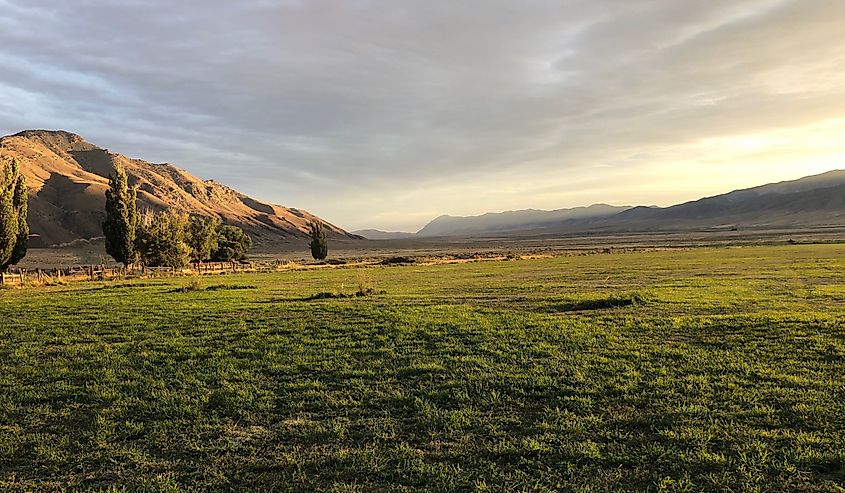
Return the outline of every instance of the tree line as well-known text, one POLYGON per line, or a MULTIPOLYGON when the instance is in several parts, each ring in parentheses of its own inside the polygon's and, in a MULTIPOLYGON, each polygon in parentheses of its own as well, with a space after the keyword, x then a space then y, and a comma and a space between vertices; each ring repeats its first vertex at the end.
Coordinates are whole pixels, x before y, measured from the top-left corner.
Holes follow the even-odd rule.
POLYGON ((106 218, 102 225, 106 251, 114 260, 128 267, 139 262, 145 266, 182 268, 189 264, 210 261, 244 261, 254 242, 240 227, 222 224, 220 218, 189 214, 168 209, 161 211, 139 211, 137 205, 137 188, 129 186, 127 172, 117 165, 109 177, 109 187, 106 192, 105 212, 106 218))
MULTIPOLYGON (((127 175, 122 168, 116 166, 109 178, 109 188, 106 192, 106 219, 103 224, 107 253, 127 267, 139 261, 144 265, 154 267, 158 266, 180 268, 192 263, 211 261, 241 261, 246 259, 247 253, 253 244, 252 240, 240 227, 222 224, 219 218, 185 214, 171 210, 139 212, 137 208, 137 189, 129 186, 127 175)), ((324 260, 328 254, 327 238, 322 223, 313 220, 309 225, 310 247, 313 259, 324 260)))
MULTIPOLYGON (((182 268, 189 264, 208 261, 223 262, 245 260, 253 242, 249 235, 237 226, 223 224, 219 218, 188 214, 172 210, 154 211, 139 211, 137 204, 137 188, 130 186, 126 172, 122 167, 116 165, 109 177, 109 186, 106 191, 105 219, 102 224, 107 254, 126 267, 139 263, 152 267, 167 267, 182 268)), ((30 231, 28 223, 28 187, 16 158, 3 167, 0 184, 0 272, 5 272, 9 266, 16 265, 26 256, 30 231)), ((324 260, 328 254, 328 246, 323 224, 314 220, 309 225, 310 247, 313 259, 324 260)))

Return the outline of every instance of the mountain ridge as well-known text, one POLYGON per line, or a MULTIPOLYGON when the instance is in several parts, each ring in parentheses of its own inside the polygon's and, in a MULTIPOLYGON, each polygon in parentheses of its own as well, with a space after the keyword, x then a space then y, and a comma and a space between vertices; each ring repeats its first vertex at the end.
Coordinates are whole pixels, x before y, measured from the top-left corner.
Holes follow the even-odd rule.
POLYGON ((533 227, 537 228, 563 221, 581 219, 591 219, 610 216, 631 208, 627 206, 614 206, 606 204, 594 204, 589 206, 559 209, 547 211, 535 209, 526 209, 483 214, 472 216, 459 216, 441 215, 424 226, 415 234, 421 237, 461 235, 471 233, 481 233, 504 232, 526 227, 533 227))
MULTIPOLYGON (((410 237, 419 238, 442 236, 515 236, 528 233, 533 234, 616 232, 657 232, 705 229, 726 229, 813 226, 845 226, 845 170, 839 169, 811 176, 746 188, 665 207, 649 206, 618 207, 601 204, 585 207, 547 211, 532 209, 466 216, 440 215, 410 237), (586 211, 595 213, 577 214, 586 211)), ((382 236, 389 237, 390 232, 377 232, 382 236)))
POLYGON ((398 239, 413 238, 417 233, 404 232, 384 231, 376 229, 363 229, 361 230, 355 230, 350 233, 372 240, 379 240, 398 239))
POLYGON ((17 158, 30 187, 29 218, 32 232, 39 239, 33 243, 44 246, 102 237, 101 223, 104 216, 104 196, 108 183, 108 176, 114 165, 121 165, 126 171, 132 185, 137 186, 139 207, 154 210, 173 208, 191 213, 219 217, 226 223, 243 227, 258 244, 289 240, 307 237, 307 222, 314 220, 322 222, 331 238, 360 238, 306 211, 259 201, 213 180, 203 180, 169 163, 152 163, 118 154, 92 144, 77 134, 63 130, 25 130, 12 135, 0 137, 0 157, 5 160, 17 158))

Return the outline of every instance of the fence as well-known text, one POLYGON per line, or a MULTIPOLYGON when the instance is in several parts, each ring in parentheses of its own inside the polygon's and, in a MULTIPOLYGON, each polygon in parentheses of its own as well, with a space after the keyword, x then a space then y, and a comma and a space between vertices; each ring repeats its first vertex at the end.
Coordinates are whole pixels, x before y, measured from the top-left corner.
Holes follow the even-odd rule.
MULTIPOLYGON (((61 284, 74 281, 92 281, 114 279, 188 275, 205 275, 245 273, 263 273, 298 270, 306 270, 330 268, 354 268, 368 266, 394 264, 397 258, 407 262, 407 257, 358 259, 352 261, 340 260, 314 263, 278 260, 257 263, 247 262, 209 262, 191 265, 185 268, 161 267, 137 267, 128 269, 121 267, 110 267, 103 265, 83 265, 46 269, 32 269, 14 268, 0 274, 0 285, 13 286, 61 284)), ((432 261, 438 263, 464 262, 465 260, 441 260, 432 261)), ((491 257, 487 260, 500 259, 499 257, 491 257)))
POLYGON ((162 275, 182 275, 186 274, 201 275, 271 271, 277 270, 280 264, 266 265, 257 265, 252 263, 230 262, 211 262, 207 263, 193 264, 187 268, 159 267, 142 267, 127 269, 123 267, 111 267, 103 265, 92 265, 63 267, 47 269, 10 269, 4 273, 0 273, 0 285, 10 286, 32 284, 56 284, 73 281, 100 280, 130 277, 146 277, 162 275))

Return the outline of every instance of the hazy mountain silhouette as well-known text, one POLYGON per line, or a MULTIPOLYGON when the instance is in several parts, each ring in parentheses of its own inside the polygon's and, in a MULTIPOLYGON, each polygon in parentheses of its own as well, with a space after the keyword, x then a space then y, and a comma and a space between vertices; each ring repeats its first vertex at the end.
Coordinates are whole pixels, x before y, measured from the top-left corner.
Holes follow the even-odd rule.
POLYGON ((604 227, 611 227, 644 230, 655 230, 726 227, 780 227, 845 225, 845 170, 836 170, 823 174, 736 191, 664 208, 637 207, 621 213, 608 220, 604 227))
POLYGON ((415 233, 403 232, 397 232, 383 231, 375 229, 366 229, 353 231, 352 234, 358 235, 368 239, 378 240, 391 239, 397 239, 410 238, 415 236, 415 233))
POLYGON ((676 231, 700 229, 729 229, 783 227, 845 226, 845 170, 836 170, 823 174, 736 191, 668 207, 616 207, 602 204, 579 208, 549 211, 533 210, 513 211, 466 217, 440 216, 429 223, 417 233, 416 237, 459 236, 514 236, 540 233, 621 232, 676 231))
POLYGON ((534 209, 496 213, 489 213, 477 216, 461 217, 443 215, 433 220, 420 230, 417 235, 422 237, 441 236, 460 236, 520 230, 545 228, 557 225, 568 221, 579 220, 591 220, 610 217, 630 208, 598 204, 587 207, 582 207, 549 211, 538 210, 534 209))
MULTIPOLYGON (((139 187, 139 208, 161 209, 170 208, 190 213, 219 216, 226 223, 241 226, 259 243, 305 237, 309 220, 321 220, 306 211, 260 202, 212 180, 202 180, 169 164, 155 164, 113 153, 87 142, 78 135, 63 131, 31 130, 0 138, 0 159, 17 158, 28 181, 30 192, 29 219, 32 233, 40 236, 34 244, 53 245, 102 236, 101 222, 104 216, 104 194, 108 184, 108 176, 115 163, 123 166, 130 178, 130 183, 139 187)), ((330 237, 355 238, 340 228, 324 222, 330 237)))

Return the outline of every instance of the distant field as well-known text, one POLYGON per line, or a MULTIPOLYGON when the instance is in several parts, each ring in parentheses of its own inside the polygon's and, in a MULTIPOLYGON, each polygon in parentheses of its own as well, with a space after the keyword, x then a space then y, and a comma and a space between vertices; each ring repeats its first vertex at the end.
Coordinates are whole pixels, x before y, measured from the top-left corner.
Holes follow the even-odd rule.
POLYGON ((845 244, 649 252, 449 265, 380 267, 204 277, 192 288, 192 278, 77 283, 66 286, 0 291, 0 491, 449 491, 773 491, 843 492, 845 480, 845 244))
MULTIPOLYGON (((603 232, 587 233, 583 232, 515 233, 496 236, 469 238, 451 237, 413 238, 398 240, 329 240, 330 258, 355 259, 374 257, 462 255, 477 253, 555 253, 608 248, 677 248, 681 247, 785 245, 791 242, 823 244, 845 243, 845 227, 817 227, 770 230, 764 229, 682 231, 611 233, 603 232)), ((54 248, 32 248, 19 266, 28 269, 65 267, 77 265, 108 264, 112 261, 105 253, 104 243, 101 238, 93 241, 81 241, 69 246, 54 248)), ((270 245, 257 245, 250 254, 250 258, 259 262, 275 260, 311 260, 308 239, 296 239, 285 242, 274 242, 270 245)))

